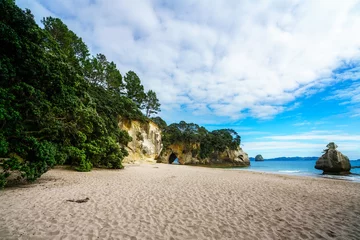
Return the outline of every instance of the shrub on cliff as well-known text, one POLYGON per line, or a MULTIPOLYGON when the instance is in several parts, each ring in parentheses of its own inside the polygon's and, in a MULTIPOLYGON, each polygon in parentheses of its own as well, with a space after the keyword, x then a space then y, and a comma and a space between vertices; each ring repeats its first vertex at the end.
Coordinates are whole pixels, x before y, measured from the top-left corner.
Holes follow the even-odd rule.
POLYGON ((231 129, 221 129, 210 132, 205 128, 193 123, 186 123, 184 120, 178 123, 174 123, 167 126, 162 121, 158 118, 156 121, 163 126, 162 137, 163 143, 165 148, 172 144, 177 143, 184 143, 185 147, 191 148, 192 144, 198 143, 200 146, 199 154, 200 158, 204 158, 209 157, 211 153, 216 152, 222 152, 228 149, 234 150, 239 148, 241 141, 241 137, 237 133, 237 132, 231 129))

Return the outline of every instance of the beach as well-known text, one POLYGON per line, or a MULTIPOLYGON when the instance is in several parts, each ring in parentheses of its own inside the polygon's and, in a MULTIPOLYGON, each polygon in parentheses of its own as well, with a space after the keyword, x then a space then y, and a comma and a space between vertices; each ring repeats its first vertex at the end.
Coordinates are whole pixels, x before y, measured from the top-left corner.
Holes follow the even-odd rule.
POLYGON ((182 239, 360 239, 360 183, 337 180, 283 175, 223 169, 163 164, 141 164, 126 166, 125 170, 111 170, 95 169, 90 172, 83 173, 72 171, 62 167, 50 170, 34 183, 10 187, 0 192, 0 239, 182 239))

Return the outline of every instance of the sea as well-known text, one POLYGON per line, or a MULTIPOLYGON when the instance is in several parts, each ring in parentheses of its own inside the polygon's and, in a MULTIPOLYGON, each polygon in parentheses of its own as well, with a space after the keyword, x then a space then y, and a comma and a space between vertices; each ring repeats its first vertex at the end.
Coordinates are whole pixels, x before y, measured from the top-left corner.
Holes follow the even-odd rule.
MULTIPOLYGON (((245 168, 238 168, 236 169, 243 170, 261 172, 281 174, 303 176, 310 176, 323 178, 327 178, 360 182, 360 168, 351 169, 351 174, 347 175, 328 175, 322 174, 322 171, 314 168, 316 160, 270 160, 258 161, 250 160, 250 166, 245 168)), ((360 160, 350 160, 351 166, 360 166, 360 160)))

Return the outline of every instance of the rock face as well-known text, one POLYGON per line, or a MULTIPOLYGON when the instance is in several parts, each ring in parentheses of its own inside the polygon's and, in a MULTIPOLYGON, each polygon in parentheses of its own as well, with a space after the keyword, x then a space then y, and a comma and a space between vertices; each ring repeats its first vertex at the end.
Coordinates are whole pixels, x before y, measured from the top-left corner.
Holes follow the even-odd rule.
POLYGON ((350 162, 347 156, 343 155, 340 151, 336 150, 337 146, 336 144, 332 142, 327 145, 327 149, 324 150, 324 154, 318 159, 316 163, 315 168, 319 170, 323 170, 324 175, 325 174, 348 174, 351 168, 350 162))
POLYGON ((193 144, 189 146, 183 143, 173 144, 165 149, 163 147, 161 137, 161 129, 153 122, 143 122, 132 120, 123 119, 119 121, 119 128, 128 132, 128 134, 132 137, 132 141, 125 147, 129 154, 129 155, 122 160, 123 164, 151 162, 152 163, 158 162, 159 163, 173 163, 177 158, 180 165, 181 164, 204 164, 228 167, 239 166, 249 166, 250 162, 247 154, 240 148, 236 150, 231 150, 227 149, 223 152, 211 154, 208 158, 202 160, 199 156, 200 144, 193 144))
POLYGON ((132 163, 151 162, 155 163, 157 161, 154 159, 158 158, 162 150, 161 131, 157 125, 151 121, 143 123, 138 121, 123 119, 118 124, 120 129, 127 131, 130 136, 132 137, 132 141, 128 143, 126 148, 129 154, 130 155, 123 159, 123 163, 132 163))
POLYGON ((199 156, 199 150, 200 146, 199 144, 195 144, 188 146, 183 143, 171 144, 166 150, 164 150, 161 154, 157 160, 158 163, 172 163, 177 157, 179 164, 202 164, 222 166, 226 167, 239 166, 249 166, 250 162, 247 154, 240 148, 236 150, 230 150, 228 149, 223 152, 219 153, 214 153, 209 157, 202 160, 199 156))
POLYGON ((257 156, 256 154, 255 161, 264 161, 264 157, 263 159, 262 155, 258 154, 257 156))

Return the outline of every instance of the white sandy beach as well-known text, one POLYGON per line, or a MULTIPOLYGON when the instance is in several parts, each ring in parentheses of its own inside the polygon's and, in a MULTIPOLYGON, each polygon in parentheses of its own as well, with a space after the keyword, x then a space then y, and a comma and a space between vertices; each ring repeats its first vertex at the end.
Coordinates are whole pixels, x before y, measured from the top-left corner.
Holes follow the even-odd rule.
POLYGON ((94 170, 88 173, 83 173, 62 169, 54 169, 44 175, 35 184, 12 187, 0 192, 0 239, 162 239, 360 239, 360 183, 305 177, 296 177, 231 170, 161 164, 127 166, 126 170, 94 170), (66 201, 84 199, 88 197, 89 202, 80 203, 66 201))

